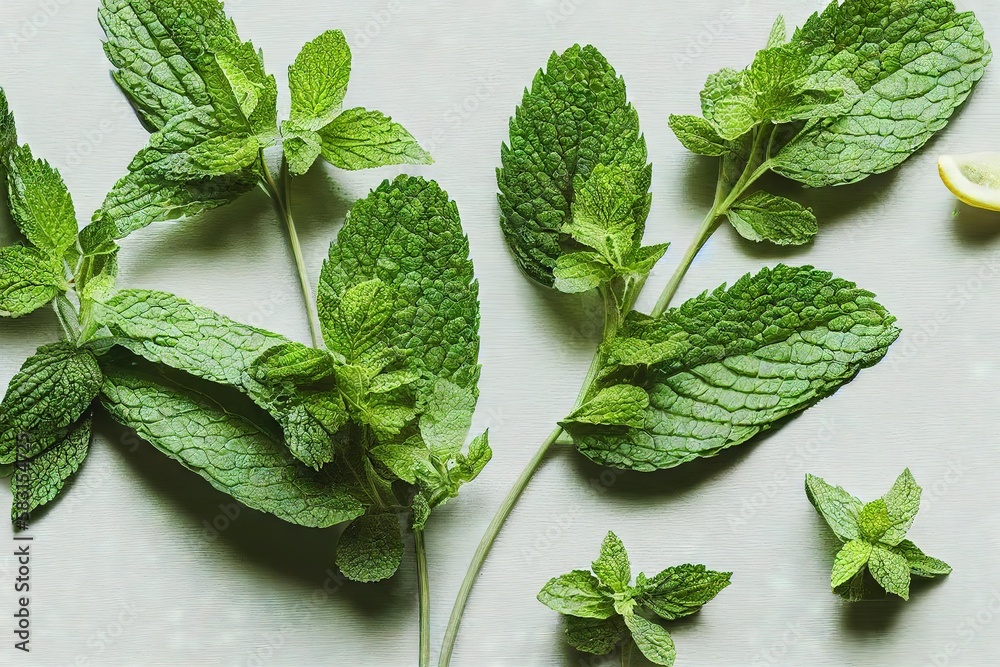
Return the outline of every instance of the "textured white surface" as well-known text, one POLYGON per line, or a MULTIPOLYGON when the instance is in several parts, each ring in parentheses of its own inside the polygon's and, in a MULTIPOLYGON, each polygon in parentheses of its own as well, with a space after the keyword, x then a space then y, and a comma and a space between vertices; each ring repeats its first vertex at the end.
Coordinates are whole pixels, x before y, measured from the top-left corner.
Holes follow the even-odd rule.
MULTIPOLYGON (((960 208, 935 175, 936 154, 1000 148, 1000 81, 992 71, 950 128, 896 173, 851 188, 802 194, 822 220, 816 244, 787 252, 746 244, 724 228, 703 251, 681 289, 683 298, 778 261, 814 264, 871 289, 898 316, 905 332, 884 364, 769 436, 720 458, 652 476, 603 472, 569 450, 556 453, 535 479, 502 535, 472 597, 454 665, 593 665, 564 645, 558 617, 533 599, 548 577, 589 563, 608 528, 621 534, 639 570, 692 561, 735 571, 734 584, 694 619, 671 625, 682 666, 994 665, 1000 652, 1000 549, 997 333, 1000 329, 1000 218, 960 208), (801 490, 805 471, 820 475, 868 499, 881 495, 907 464, 925 489, 924 506, 911 534, 918 545, 956 567, 952 577, 917 590, 910 603, 845 606, 826 590, 835 546, 801 490)), ((551 51, 579 42, 596 44, 625 78, 646 134, 654 169, 654 203, 646 241, 675 243, 640 304, 650 307, 710 203, 714 165, 686 154, 665 125, 668 113, 693 113, 705 75, 723 66, 743 66, 763 43, 779 11, 797 26, 821 0, 714 0, 693 3, 656 0, 355 0, 237 0, 229 4, 243 37, 255 40, 279 80, 303 43, 328 27, 344 29, 355 52, 348 103, 384 109, 406 125, 436 155, 436 165, 407 170, 437 179, 459 203, 482 285, 483 381, 478 426, 490 426, 496 457, 481 479, 434 517, 429 530, 435 641, 442 635, 453 598, 479 537, 514 477, 573 401, 598 334, 587 302, 543 293, 524 280, 509 257, 498 229, 494 171, 510 117, 525 87, 551 51)), ((393 582, 371 587, 325 582, 337 533, 301 529, 245 509, 219 534, 205 529, 213 520, 222 525, 229 500, 143 443, 132 443, 103 419, 92 454, 65 497, 33 524, 31 655, 12 649, 13 564, 9 527, 0 533, 0 665, 414 665, 417 647, 415 570, 411 554, 393 582)), ((0 7, 0 74, 24 140, 63 171, 82 219, 95 209, 147 137, 108 75, 94 0, 5 0, 0 7)), ((264 196, 256 192, 230 207, 179 225, 147 228, 124 243, 122 284, 170 290, 230 315, 306 341, 307 330, 283 235, 264 196)), ((349 205, 398 169, 349 174, 317 169, 297 185, 299 225, 314 278, 349 205)), ((57 325, 48 312, 0 325, 0 386, 36 346, 55 338, 57 325)), ((1000 7, 992 0, 962 0, 984 23, 1000 44, 1000 7)), ((0 507, 8 507, 9 489, 2 485, 0 507)))

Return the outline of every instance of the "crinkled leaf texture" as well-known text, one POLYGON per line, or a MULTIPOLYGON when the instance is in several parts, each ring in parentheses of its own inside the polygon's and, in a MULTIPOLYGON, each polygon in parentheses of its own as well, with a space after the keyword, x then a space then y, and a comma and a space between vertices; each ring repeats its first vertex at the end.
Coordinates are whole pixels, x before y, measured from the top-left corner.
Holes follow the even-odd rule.
POLYGON ((92 411, 88 410, 84 416, 72 426, 64 437, 49 449, 33 458, 17 462, 12 478, 12 519, 16 522, 21 517, 51 502, 59 493, 67 482, 81 467, 88 453, 91 439, 92 411))
POLYGON ((36 248, 16 245, 0 248, 0 317, 19 317, 35 311, 47 304, 60 293, 65 281, 62 271, 61 263, 36 248))
POLYGON ((403 553, 403 545, 398 515, 391 513, 363 515, 350 524, 342 535, 337 546, 336 562, 342 573, 351 580, 366 583, 381 581, 389 578, 394 575, 400 565, 403 553))
POLYGON ((296 460, 284 444, 276 424, 238 395, 219 385, 204 382, 183 374, 171 373, 123 355, 104 359, 105 378, 101 396, 102 404, 115 420, 136 432, 160 451, 201 476, 215 488, 254 509, 269 513, 289 522, 308 527, 326 527, 354 519, 365 513, 362 504, 325 473, 312 470, 296 460))
POLYGON ((98 394, 102 380, 101 370, 93 353, 89 349, 75 347, 66 341, 40 347, 34 355, 26 360, 19 371, 11 380, 5 397, 0 405, 0 463, 7 464, 36 457, 66 438, 73 425, 82 417, 98 394))
POLYGON ((386 181, 354 207, 331 250, 321 274, 318 298, 319 313, 329 349, 341 353, 352 352, 344 348, 343 337, 339 331, 344 296, 350 288, 375 279, 388 286, 392 301, 391 313, 381 327, 381 338, 395 355, 404 355, 410 368, 422 375, 422 395, 428 395, 437 377, 474 391, 478 380, 479 320, 478 286, 457 206, 435 182, 402 175, 392 182, 386 181))
POLYGON ((276 111, 277 87, 274 78, 265 73, 262 55, 248 42, 242 42, 219 0, 103 0, 99 16, 108 39, 104 50, 115 68, 114 76, 147 126, 154 132, 147 147, 137 155, 130 166, 130 173, 117 184, 95 216, 96 226, 90 233, 93 246, 110 238, 120 238, 149 223, 193 214, 234 200, 252 187, 253 180, 248 169, 257 159, 259 150, 273 144, 277 134, 276 111))
POLYGON ((950 0, 915 0, 908 2, 872 2, 868 0, 846 0, 843 4, 831 3, 824 12, 813 15, 795 34, 791 42, 811 56, 810 73, 840 75, 850 78, 859 88, 863 96, 845 113, 811 122, 776 155, 774 171, 814 187, 850 183, 896 167, 946 125, 953 112, 965 101, 993 56, 981 25, 972 12, 958 13, 950 0))
POLYGON ((603 382, 609 385, 628 383, 645 389, 649 399, 643 427, 564 422, 582 454, 601 464, 642 471, 673 467, 699 458, 713 456, 775 426, 782 419, 804 409, 836 391, 861 370, 880 361, 899 334, 894 317, 875 301, 872 294, 812 267, 793 268, 781 265, 744 277, 727 290, 724 286, 695 298, 655 319, 633 314, 624 325, 620 339, 609 347, 603 382))
POLYGON ((553 271, 560 256, 574 250, 564 228, 571 220, 576 188, 588 179, 597 165, 624 167, 639 172, 648 172, 646 145, 639 129, 638 115, 626 97, 625 83, 595 47, 576 45, 561 54, 552 54, 545 70, 538 72, 510 123, 510 140, 501 148, 502 166, 497 173, 502 230, 518 263, 529 277, 546 286, 554 285, 553 271))

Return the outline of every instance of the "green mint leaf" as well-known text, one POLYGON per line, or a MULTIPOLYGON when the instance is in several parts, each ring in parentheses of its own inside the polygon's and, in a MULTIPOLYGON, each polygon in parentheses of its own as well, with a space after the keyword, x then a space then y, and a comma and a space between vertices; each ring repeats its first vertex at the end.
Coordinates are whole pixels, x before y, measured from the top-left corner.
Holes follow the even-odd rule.
POLYGON ((332 376, 335 371, 335 361, 328 352, 314 349, 299 343, 291 342, 277 345, 268 349, 253 362, 251 373, 258 381, 267 384, 291 383, 296 385, 316 382, 332 376))
MULTIPOLYGON (((302 398, 296 397, 287 403, 276 402, 267 404, 272 414, 282 428, 286 444, 295 458, 311 468, 318 470, 335 459, 334 447, 330 437, 331 434, 324 425, 302 402, 302 398)), ((347 411, 342 409, 341 414, 342 418, 333 430, 334 432, 348 421, 347 411)))
POLYGON ((626 166, 614 166, 596 165, 587 181, 578 178, 574 186, 576 198, 572 206, 572 218, 564 229, 574 240, 597 251, 613 267, 620 269, 632 255, 641 241, 651 202, 651 196, 648 191, 651 183, 651 166, 638 171, 626 166))
POLYGON ((326 527, 354 519, 364 513, 363 505, 326 474, 309 469, 296 460, 282 441, 275 424, 264 414, 255 415, 253 407, 239 402, 235 409, 214 399, 222 395, 220 388, 180 374, 166 375, 144 365, 104 358, 105 378, 101 394, 101 403, 115 420, 136 432, 160 451, 199 475, 217 489, 252 508, 272 514, 288 522, 309 527, 326 527))
POLYGON ((0 317, 19 317, 35 311, 51 301, 65 289, 66 282, 63 274, 61 262, 37 249, 23 246, 0 247, 0 317))
POLYGON ((737 70, 726 68, 708 76, 705 86, 700 94, 702 112, 705 119, 711 123, 714 129, 717 123, 716 108, 718 104, 732 95, 739 87, 742 79, 743 73, 737 70))
POLYGON ((625 83, 595 47, 576 45, 561 54, 552 54, 545 70, 539 72, 510 123, 510 140, 502 148, 502 166, 497 172, 502 229, 518 263, 529 277, 546 286, 552 286, 555 280, 553 273, 560 255, 572 250, 566 242, 570 239, 563 229, 571 222, 577 184, 586 183, 597 165, 614 166, 645 174, 647 169, 645 141, 640 133, 637 113, 626 98, 625 83))
POLYGON ((845 542, 858 539, 861 535, 858 520, 864 504, 842 488, 830 485, 820 478, 807 474, 805 486, 808 499, 841 541, 845 542))
POLYGON ((11 484, 12 495, 15 501, 12 507, 12 520, 16 520, 23 514, 32 512, 36 509, 49 503, 59 494, 68 479, 77 472, 88 454, 91 437, 92 412, 88 411, 81 419, 72 426, 65 437, 50 448, 31 459, 18 463, 18 468, 13 474, 11 484))
POLYGON ((846 543, 836 557, 831 578, 831 587, 835 590, 852 580, 868 563, 872 553, 873 546, 870 542, 860 539, 855 539, 846 543))
POLYGON ((649 396, 643 389, 630 385, 616 385, 600 391, 569 416, 562 426, 568 423, 581 424, 618 425, 640 428, 644 425, 645 412, 649 405, 649 396))
POLYGON ((85 247, 96 247, 108 240, 125 238, 133 232, 155 223, 183 219, 230 203, 257 187, 256 178, 242 173, 215 178, 205 178, 189 181, 181 181, 150 173, 139 172, 130 174, 118 181, 103 203, 102 208, 95 213, 93 223, 81 231, 81 241, 85 247))
POLYGON ((210 310, 196 306, 185 300, 170 294, 145 290, 121 290, 99 308, 102 323, 109 328, 120 346, 154 363, 161 363, 213 382, 233 386, 250 393, 258 386, 249 374, 249 370, 258 357, 270 348, 287 343, 285 338, 258 328, 243 325, 210 310))
POLYGON ((331 29, 305 45, 289 69, 288 75, 292 101, 289 121, 312 131, 320 130, 334 120, 340 113, 350 77, 352 62, 351 52, 342 31, 331 29))
POLYGON ((783 45, 787 40, 787 31, 785 18, 781 15, 779 15, 773 25, 768 39, 766 49, 776 48, 783 45))
POLYGON ((350 580, 367 583, 381 581, 392 577, 398 569, 403 555, 403 545, 399 521, 395 514, 373 514, 360 517, 350 524, 341 537, 337 547, 336 562, 342 573, 350 580))
POLYGON ((602 375, 606 384, 633 384, 647 391, 650 401, 643 428, 566 424, 581 453, 600 464, 641 471, 672 467, 702 457, 713 456, 730 447, 742 444, 786 417, 807 408, 849 382, 862 369, 878 363, 898 336, 895 320, 869 293, 831 275, 808 267, 793 268, 782 265, 742 278, 728 290, 723 287, 695 298, 657 318, 633 315, 627 319, 620 334, 626 339, 639 339, 665 353, 647 367, 625 367, 612 350, 602 375))
POLYGON ((628 632, 621 620, 617 618, 597 619, 568 616, 564 618, 566 623, 565 634, 567 642, 579 651, 597 655, 604 655, 612 651, 628 632))
POLYGON ((564 615, 586 618, 607 619, 615 613, 614 600, 609 589, 605 588, 597 577, 585 570, 575 570, 567 574, 550 580, 537 595, 539 602, 564 615))
POLYGON ((707 156, 723 156, 731 150, 727 142, 719 136, 718 132, 710 122, 698 116, 682 115, 670 115, 669 120, 669 126, 683 146, 695 154, 707 156))
POLYGON ((630 258, 630 264, 624 268, 625 272, 640 276, 647 276, 667 251, 669 244, 658 244, 651 246, 641 247, 637 249, 630 258))
POLYGON ((404 127, 378 111, 355 108, 344 111, 318 132, 322 156, 334 166, 347 170, 359 170, 391 165, 408 164, 431 164, 433 159, 404 127))
POLYGON ((357 337, 341 327, 345 295, 359 284, 376 279, 388 286, 392 305, 387 309, 379 307, 374 322, 380 321, 387 310, 391 311, 379 326, 369 325, 367 315, 355 321, 354 332, 377 331, 377 340, 397 358, 405 358, 406 368, 420 374, 418 395, 426 395, 440 377, 474 392, 478 381, 479 321, 478 285, 456 205, 436 183, 403 175, 392 182, 387 181, 354 207, 322 270, 317 304, 327 346, 351 360, 357 345, 345 345, 343 336, 357 337))
POLYGON ((378 446, 371 451, 371 456, 399 478, 410 484, 417 484, 418 472, 430 470, 430 454, 426 448, 407 445, 390 445, 378 446))
POLYGON ((791 200, 759 191, 734 204, 728 211, 728 218, 740 235, 749 240, 758 242, 766 240, 779 245, 801 245, 811 240, 819 230, 817 220, 812 211, 791 200))
POLYGON ((922 490, 915 481, 910 470, 906 469, 898 478, 891 489, 883 498, 887 512, 892 524, 881 537, 881 541, 887 545, 894 546, 901 542, 912 525, 919 510, 920 501, 922 490))
POLYGON ((957 13, 950 0, 918 0, 914 2, 873 4, 856 0, 831 3, 825 11, 813 15, 795 34, 791 43, 811 56, 810 73, 828 72, 852 79, 862 97, 846 112, 809 124, 776 155, 773 170, 813 187, 851 183, 896 167, 944 127, 952 113, 965 101, 993 55, 983 36, 983 28, 972 13, 957 13))
POLYGON ((858 515, 859 527, 863 538, 872 542, 879 542, 888 530, 894 526, 883 498, 866 504, 858 515))
POLYGON ((637 614, 631 612, 624 614, 624 619, 635 645, 648 660, 654 664, 669 667, 674 664, 676 657, 676 651, 674 643, 668 632, 661 626, 637 614))
POLYGON ((466 388, 444 379, 438 379, 431 388, 430 392, 425 399, 419 424, 421 438, 432 452, 443 454, 453 453, 461 450, 470 431, 477 400, 476 395, 466 388))
POLYGON ((694 614, 731 584, 732 573, 712 571, 701 565, 686 564, 665 569, 650 579, 640 576, 636 585, 637 593, 636 600, 638 604, 665 620, 673 620, 694 614))
POLYGON ((34 245, 48 254, 61 260, 65 252, 76 243, 78 229, 74 205, 61 175, 44 160, 35 160, 28 145, 13 149, 4 161, 7 173, 8 198, 11 215, 24 236, 34 245))
POLYGON ((605 538, 602 545, 600 555, 592 564, 592 570, 602 583, 616 593, 623 593, 627 591, 632 578, 630 562, 624 544, 613 532, 609 532, 605 538))
POLYGON ((11 380, 5 397, 0 405, 0 463, 9 464, 18 459, 30 459, 44 452, 67 437, 70 427, 82 417, 98 394, 102 380, 102 374, 95 357, 89 350, 75 347, 66 341, 40 347, 32 357, 28 358, 11 380))
MULTIPOLYGON (((329 349, 343 356, 349 363, 372 364, 383 363, 388 350, 388 345, 382 333, 395 308, 395 296, 390 285, 376 278, 350 286, 336 299, 330 300, 330 309, 322 313, 324 338, 329 349)), ((321 291, 321 304, 324 298, 321 291)))
POLYGON ((606 259, 596 252, 581 251, 568 254, 560 255, 553 271, 554 282, 553 287, 559 291, 566 293, 581 293, 595 289, 612 280, 616 274, 615 268, 608 264, 606 259))
POLYGON ((946 562, 927 556, 912 542, 908 540, 904 540, 896 546, 895 551, 906 558, 912 575, 927 578, 951 574, 952 569, 946 562))
POLYGON ((4 90, 0 87, 0 156, 7 156, 17 148, 18 143, 15 119, 13 115, 10 111, 8 101, 4 90))
POLYGON ((869 570, 874 578, 887 592, 897 595, 905 600, 909 599, 910 569, 907 559, 903 556, 882 545, 873 545, 869 562, 869 570))

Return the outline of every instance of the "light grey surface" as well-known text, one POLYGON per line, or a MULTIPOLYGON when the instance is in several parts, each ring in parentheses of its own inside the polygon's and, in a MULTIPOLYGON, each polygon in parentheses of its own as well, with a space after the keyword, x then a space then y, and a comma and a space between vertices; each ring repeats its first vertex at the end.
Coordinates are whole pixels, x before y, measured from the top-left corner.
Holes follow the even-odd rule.
MULTIPOLYGON (((704 250, 680 290, 684 298, 779 261, 814 264, 871 289, 899 318, 905 332, 885 363, 768 437, 719 458, 654 475, 604 473, 568 449, 555 454, 535 479, 500 539, 472 597, 454 665, 594 665, 563 645, 559 617, 533 599, 548 577, 591 562, 608 528, 622 536, 639 570, 692 561, 735 571, 734 584, 693 620, 671 624, 682 666, 994 665, 1000 652, 1000 537, 998 353, 1000 274, 1000 218, 961 209, 936 178, 936 154, 1000 148, 1000 78, 992 71, 948 130, 895 173, 851 188, 803 194, 822 220, 815 244, 788 252, 752 246, 724 228, 704 250), (802 493, 802 477, 812 471, 868 499, 881 495, 906 465, 925 488, 925 504, 910 535, 926 550, 956 567, 945 581, 917 589, 910 603, 847 607, 826 590, 835 545, 802 493)), ((301 232, 313 278, 350 204, 388 176, 405 171, 436 178, 459 204, 482 286, 483 392, 476 424, 490 427, 496 457, 484 476, 433 518, 428 531, 436 651, 455 592, 481 533, 515 477, 577 393, 597 336, 593 303, 543 293, 518 274, 498 230, 494 172, 510 114, 549 52, 579 42, 596 44, 626 79, 654 162, 654 202, 646 241, 674 243, 639 305, 650 307, 710 204, 714 166, 685 153, 666 127, 668 113, 693 113, 705 75, 723 66, 743 66, 763 43, 774 17, 783 10, 793 26, 824 4, 818 0, 669 2, 658 0, 326 1, 237 0, 229 5, 243 36, 261 47, 284 92, 284 72, 302 44, 327 28, 343 28, 355 52, 348 103, 384 109, 408 127, 438 158, 435 166, 354 173, 318 169, 296 185, 301 232)), ((395 580, 379 586, 325 584, 337 532, 304 530, 244 509, 221 534, 205 530, 211 521, 224 525, 229 500, 149 447, 104 424, 85 467, 61 501, 33 524, 31 656, 13 650, 10 528, 0 530, 0 665, 414 665, 417 645, 415 568, 410 554, 395 580)), ((24 140, 62 171, 85 220, 148 138, 109 77, 93 0, 5 0, 0 7, 0 74, 24 140)), ((256 192, 228 208, 187 222, 146 229, 124 243, 122 285, 172 290, 201 304, 306 341, 307 328, 283 235, 264 195, 256 192)), ((45 313, 0 324, 0 385, 5 385, 27 355, 56 336, 55 319, 45 313)), ((1000 8, 991 0, 963 0, 995 39, 1000 40, 1000 8)), ((2 485, 0 507, 8 507, 9 489, 2 485)))

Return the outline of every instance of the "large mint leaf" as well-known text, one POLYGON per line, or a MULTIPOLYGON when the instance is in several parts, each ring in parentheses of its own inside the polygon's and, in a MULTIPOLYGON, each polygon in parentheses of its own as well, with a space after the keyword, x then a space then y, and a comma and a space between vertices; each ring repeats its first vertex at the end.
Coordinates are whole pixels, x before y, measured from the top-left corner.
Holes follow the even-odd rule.
POLYGON ((824 12, 815 14, 795 34, 791 42, 811 57, 810 73, 842 75, 852 79, 863 94, 850 110, 809 124, 777 154, 773 167, 776 172, 814 187, 850 183, 896 167, 946 125, 950 116, 965 100, 993 57, 980 23, 972 13, 957 13, 950 0, 915 0, 908 2, 872 2, 868 0, 847 0, 841 5, 833 1, 824 12))
POLYGON ((99 392, 102 379, 101 372, 93 353, 65 342, 61 342, 40 347, 35 355, 26 360, 20 370, 11 380, 5 397, 0 405, 0 464, 8 464, 18 460, 30 459, 45 451, 66 437, 69 429, 83 415, 99 392))
POLYGON ((894 317, 875 301, 872 294, 826 272, 780 265, 742 278, 727 291, 724 286, 691 300, 657 318, 631 316, 623 328, 621 339, 608 349, 607 384, 632 383, 647 390, 650 402, 642 428, 565 422, 582 453, 600 464, 643 471, 672 467, 698 458, 713 456, 775 426, 782 419, 804 409, 836 391, 861 370, 880 361, 899 334, 894 317))
MULTIPOLYGON (((447 379, 462 387, 473 390, 478 380, 479 322, 478 287, 457 207, 436 183, 403 175, 392 182, 386 182, 355 205, 322 270, 318 296, 319 314, 330 349, 344 353, 342 330, 344 297, 352 288, 376 279, 389 288, 393 304, 391 315, 380 326, 380 336, 386 348, 396 355, 404 355, 411 369, 426 377, 423 386, 429 389, 437 378, 447 379)), ((384 312, 378 306, 372 312, 384 312)))
POLYGON ((569 236, 562 230, 571 219, 576 187, 587 180, 597 165, 618 166, 641 172, 647 169, 645 140, 640 133, 637 113, 626 97, 625 83, 596 48, 575 46, 561 54, 552 54, 545 71, 539 71, 510 123, 510 141, 501 148, 502 165, 497 175, 500 192, 501 226, 516 260, 528 276, 546 286, 554 284, 553 271, 560 256, 572 250, 568 247, 569 236))
POLYGON ((214 487, 252 508, 273 514, 289 522, 310 527, 325 527, 351 520, 363 514, 363 507, 356 499, 336 484, 329 475, 312 470, 295 460, 283 443, 275 424, 262 414, 256 415, 250 404, 233 409, 214 400, 224 391, 217 386, 202 384, 189 377, 182 381, 124 361, 109 360, 105 364, 106 375, 102 390, 102 404, 116 421, 130 428, 162 452, 204 478, 214 487))

